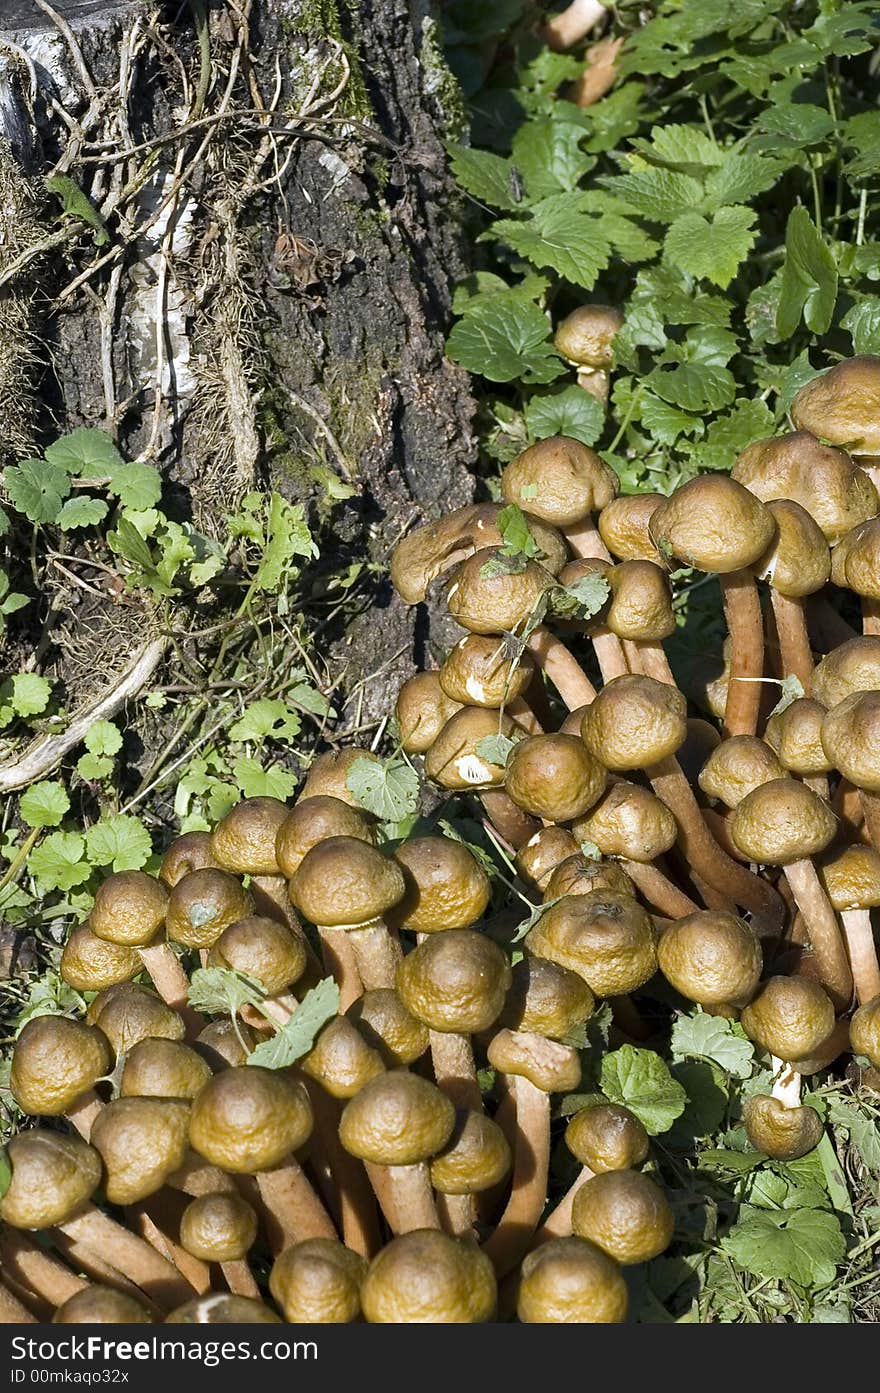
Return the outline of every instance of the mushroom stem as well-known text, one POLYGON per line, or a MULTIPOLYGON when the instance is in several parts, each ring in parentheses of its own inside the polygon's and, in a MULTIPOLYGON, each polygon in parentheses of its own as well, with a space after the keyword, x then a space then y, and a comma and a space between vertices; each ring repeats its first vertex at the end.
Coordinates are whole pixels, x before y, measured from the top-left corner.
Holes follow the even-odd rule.
POLYGON ((630 670, 620 638, 615 634, 603 626, 592 632, 591 637, 595 654, 603 680, 605 684, 617 677, 629 674, 630 670))
POLYGON ((105 1105, 93 1089, 89 1089, 77 1098, 66 1114, 67 1119, 76 1129, 85 1141, 89 1140, 92 1126, 105 1105))
POLYGON ((612 558, 599 532, 591 514, 577 523, 565 526, 561 529, 574 556, 579 559, 598 559, 611 562, 612 558))
POLYGON ((585 37, 606 13, 606 7, 598 0, 572 0, 567 9, 548 20, 541 30, 540 35, 552 50, 562 52, 572 47, 585 37))
POLYGON ((880 969, 869 909, 844 909, 840 915, 850 963, 857 1001, 860 1006, 880 995, 880 969))
POLYGON ((874 597, 862 596, 863 635, 880 635, 880 605, 874 597))
POLYGON ((479 795, 480 801, 492 825, 502 838, 515 851, 528 842, 540 828, 540 823, 516 805, 503 788, 483 790, 479 795))
POLYGON ((852 1000, 853 981, 845 946, 835 914, 811 861, 802 858, 784 867, 784 873, 807 927, 814 956, 825 989, 839 1008, 847 1008, 852 1000))
POLYGON ((188 1005, 189 978, 169 943, 162 942, 157 944, 138 948, 138 955, 161 998, 181 1015, 186 1024, 189 1036, 197 1035, 205 1026, 204 1018, 188 1005))
POLYGON ((803 600, 784 595, 771 586, 770 595, 779 644, 781 677, 796 676, 806 691, 811 679, 814 665, 803 600))
POLYGON ((653 679, 674 687, 678 685, 669 663, 667 656, 662 644, 659 640, 639 640, 630 643, 627 652, 633 652, 632 671, 640 671, 653 679))
POLYGON ((483 1246, 483 1250, 492 1262, 499 1277, 506 1275, 521 1259, 528 1247, 544 1207, 549 1166, 550 1126, 550 1096, 520 1074, 507 1081, 515 1096, 517 1125, 514 1170, 510 1198, 495 1230, 483 1246))
POLYGON ((364 989, 358 970, 353 946, 346 931, 339 929, 318 927, 322 946, 325 970, 335 979, 340 990, 339 1014, 344 1014, 348 1009, 363 993, 364 989))
POLYGON ((623 859, 620 864, 637 887, 643 900, 653 909, 662 914, 674 918, 684 917, 698 910, 698 905, 672 882, 656 865, 623 859))
POLYGON ((229 1174, 207 1163, 193 1151, 189 1151, 182 1166, 166 1180, 168 1186, 192 1197, 196 1197, 217 1193, 238 1193, 236 1183, 229 1174))
POLYGON ((474 1226, 477 1218, 476 1202, 474 1196, 469 1194, 437 1194, 436 1205, 443 1229, 457 1237, 475 1240, 474 1226))
POLYGON ((430 1171, 426 1162, 395 1166, 383 1166, 365 1162, 365 1168, 387 1222, 395 1235, 425 1228, 440 1229, 440 1224, 430 1180, 430 1171))
POLYGON ((260 1291, 247 1261, 243 1259, 233 1261, 221 1262, 220 1270, 231 1293, 256 1299, 260 1297, 260 1291))
POLYGON ((192 1296, 193 1288, 181 1275, 172 1263, 155 1251, 147 1242, 133 1234, 92 1205, 88 1205, 75 1216, 56 1226, 61 1233, 91 1249, 106 1259, 160 1305, 171 1307, 181 1304, 192 1296))
POLYGON ((771 1091, 771 1096, 788 1108, 795 1108, 800 1106, 801 1096, 801 1075, 795 1070, 791 1064, 771 1055, 771 1069, 774 1075, 771 1091))
POLYGON ((268 1238, 274 1253, 291 1244, 314 1238, 338 1238, 335 1226, 300 1165, 292 1156, 278 1166, 258 1173, 256 1179, 262 1201, 269 1213, 271 1231, 268 1238))
POLYGON ((362 1164, 343 1147, 338 1136, 339 1108, 335 1101, 313 1080, 303 1078, 313 1107, 317 1140, 328 1161, 338 1197, 339 1217, 343 1241, 346 1247, 369 1259, 379 1250, 380 1242, 375 1199, 362 1164))
POLYGON ((827 776, 823 774, 808 774, 801 776, 802 780, 807 787, 818 796, 826 801, 829 801, 830 790, 827 776))
POLYGON ((5 1284, 0 1283, 0 1324, 13 1324, 36 1323, 36 1318, 18 1299, 5 1284))
POLYGON ((402 949, 399 942, 380 920, 365 926, 346 930, 351 940, 359 975, 365 991, 382 988, 393 988, 397 969, 403 958, 402 949))
POLYGON ((578 1192, 586 1182, 594 1177, 594 1173, 588 1166, 584 1166, 564 1196, 550 1213, 535 1233, 531 1247, 536 1247, 552 1239, 570 1235, 572 1231, 572 1209, 574 1200, 578 1192))
POLYGON ((731 658, 723 730, 725 738, 737 735, 755 735, 763 691, 759 679, 763 676, 764 656, 764 638, 759 593, 754 577, 749 570, 742 569, 719 576, 726 622, 731 641, 731 658))
POLYGON ((432 1061, 436 1083, 457 1108, 477 1112, 483 1112, 482 1097, 477 1079, 473 1050, 469 1039, 465 1034, 438 1032, 431 1029, 429 1036, 432 1061))
POLYGON ((41 1247, 26 1233, 4 1226, 0 1231, 0 1263, 3 1273, 25 1290, 30 1291, 54 1307, 60 1305, 87 1285, 86 1281, 41 1247))
POLYGON ((522 697, 517 697, 507 703, 506 712, 515 722, 519 726, 530 735, 543 734, 543 727, 530 707, 522 697))
POLYGON ((563 643, 545 627, 539 626, 529 637, 526 646, 559 694, 566 706, 572 711, 589 704, 595 699, 596 689, 577 661, 563 643))
POLYGON ((127 1208, 126 1217, 133 1229, 162 1256, 175 1266, 185 1279, 200 1296, 209 1293, 211 1286, 211 1272, 207 1264, 189 1253, 164 1232, 145 1204, 127 1208))
POLYGON ((880 851, 880 796, 861 788, 858 792, 858 799, 864 820, 864 826, 869 840, 876 850, 880 851))

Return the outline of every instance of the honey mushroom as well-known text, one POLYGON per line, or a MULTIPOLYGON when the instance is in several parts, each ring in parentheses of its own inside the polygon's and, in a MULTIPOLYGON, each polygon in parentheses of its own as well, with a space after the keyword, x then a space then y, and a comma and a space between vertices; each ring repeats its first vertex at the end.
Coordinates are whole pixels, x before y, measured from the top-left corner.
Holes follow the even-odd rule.
POLYGON ((597 399, 603 406, 607 404, 610 384, 610 370, 613 364, 613 340, 625 321, 621 311, 611 306, 598 304, 581 305, 570 313, 557 325, 554 336, 554 346, 563 358, 576 368, 578 385, 597 399))
POLYGON ((503 790, 505 768, 479 752, 479 745, 485 738, 501 735, 511 739, 518 729, 506 713, 487 708, 464 707, 450 719, 426 754, 424 767, 427 778, 449 792, 473 791, 477 793, 487 817, 503 840, 514 849, 523 844, 538 831, 539 823, 516 806, 503 790))
POLYGON ((677 917, 695 910, 698 906, 664 872, 656 862, 674 846, 678 833, 676 821, 670 810, 653 792, 643 786, 620 779, 611 785, 598 802, 582 817, 573 822, 572 829, 578 839, 595 845, 603 856, 616 857, 644 900, 661 914, 677 917))
POLYGON ((111 873, 98 887, 89 920, 90 931, 97 937, 124 948, 133 948, 163 999, 181 1013, 191 1032, 195 1034, 204 1022, 187 1005, 188 977, 169 943, 156 940, 166 920, 169 898, 168 891, 162 882, 139 870, 111 873))
POLYGON ((808 686, 813 668, 813 657, 805 606, 805 598, 822 590, 831 575, 831 554, 823 533, 809 513, 798 503, 788 499, 770 500, 766 506, 776 524, 776 536, 755 566, 756 575, 769 583, 771 603, 780 649, 780 677, 796 676, 804 688, 808 686))
POLYGON ((200 1195, 189 1202, 180 1219, 180 1243, 189 1254, 205 1263, 217 1263, 231 1293, 255 1298, 259 1296, 259 1289, 247 1261, 247 1254, 257 1238, 258 1222, 256 1213, 243 1197, 233 1191, 200 1195))
POLYGON ((572 1210, 575 1199, 582 1186, 597 1174, 638 1166, 647 1159, 649 1148, 648 1135, 639 1119, 628 1109, 614 1104, 598 1103, 581 1109, 572 1116, 566 1127, 565 1142, 568 1149, 581 1164, 581 1170, 563 1197, 543 1221, 534 1238, 535 1248, 551 1240, 570 1235, 572 1230, 572 1210))
POLYGON ((318 1238, 301 1242, 285 1249, 274 1262, 269 1281, 271 1294, 289 1323, 349 1323, 357 1320, 361 1313, 361 1291, 367 1272, 367 1263, 363 1258, 335 1240, 318 1238))

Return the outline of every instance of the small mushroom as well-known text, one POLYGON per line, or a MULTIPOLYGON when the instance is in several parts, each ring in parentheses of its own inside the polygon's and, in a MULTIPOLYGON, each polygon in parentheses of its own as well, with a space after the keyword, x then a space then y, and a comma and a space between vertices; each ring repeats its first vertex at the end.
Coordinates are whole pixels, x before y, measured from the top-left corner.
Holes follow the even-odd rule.
POLYGON ((670 585, 664 569, 650 560, 635 559, 619 562, 606 574, 611 590, 611 602, 605 619, 609 630, 621 640, 632 672, 640 671, 674 687, 678 685, 669 665, 662 641, 675 633, 676 625, 670 585))
POLYGON ((664 499, 660 493, 640 493, 613 498, 599 514, 597 524, 601 538, 612 557, 622 560, 648 560, 662 565, 663 559, 651 537, 649 527, 651 516, 664 499))
POLYGON ((723 803, 729 808, 734 808, 754 789, 772 780, 785 777, 786 771, 774 750, 764 741, 755 736, 742 735, 725 739, 711 752, 699 775, 699 786, 708 797, 723 803))
POLYGON ((318 1323, 351 1323, 359 1318, 361 1310, 361 1292, 368 1266, 364 1259, 337 1241, 325 1239, 311 1239, 288 1248, 279 1255, 272 1268, 269 1282, 271 1294, 282 1311, 287 1322, 295 1324, 318 1323))
POLYGON ((546 1243, 527 1255, 522 1265, 517 1304, 517 1315, 520 1323, 624 1323, 628 1309, 628 1293, 625 1280, 618 1264, 596 1245, 576 1236, 563 1236, 546 1243))
POLYGON ((821 727, 826 711, 817 700, 805 697, 793 702, 769 721, 765 733, 765 740, 775 748, 784 769, 799 776, 815 794, 827 799, 829 792, 827 775, 835 767, 826 754, 821 741, 821 727))
POLYGON ((207 1060, 194 1049, 179 1041, 157 1037, 143 1039, 133 1046, 126 1056, 120 1080, 120 1094, 124 1097, 155 1097, 177 1099, 193 1099, 212 1075, 212 1070, 207 1060))
POLYGON ((513 967, 511 984, 498 1023, 514 1031, 534 1033, 554 1039, 565 1040, 587 1021, 595 1009, 595 999, 588 985, 580 975, 548 959, 526 952, 513 967))
POLYGON ((547 734, 528 737, 517 744, 511 752, 505 771, 505 788, 512 800, 527 812, 551 822, 567 822, 583 816, 598 800, 605 788, 607 774, 603 766, 576 736, 560 734, 547 734))
POLYGON ((846 586, 862 598, 863 632, 867 635, 880 635, 880 549, 880 519, 875 518, 861 524, 848 533, 835 549, 834 555, 835 571, 840 557, 842 575, 832 573, 832 578, 837 584, 846 586))
POLYGON ((596 891, 606 891, 630 897, 634 895, 634 886, 628 875, 617 861, 597 859, 582 852, 578 852, 556 865, 544 887, 543 899, 546 904, 566 896, 578 896, 590 894, 596 891))
POLYGON ((826 991, 817 983, 806 977, 789 977, 775 976, 767 980, 751 1003, 744 1008, 741 1017, 741 1025, 749 1037, 776 1058, 795 1065, 816 1054, 834 1030, 835 1022, 834 1006, 826 991))
POLYGON ((578 1191, 597 1174, 636 1167, 648 1157, 649 1147, 648 1135, 639 1119, 626 1108, 612 1104, 601 1103, 583 1108, 573 1115, 566 1128, 565 1141, 567 1148, 583 1167, 562 1199, 545 1219, 534 1237, 536 1246, 571 1233, 573 1204, 578 1191))
POLYGON ((186 1207, 180 1219, 180 1243, 187 1252, 206 1263, 218 1263, 231 1291, 239 1295, 256 1297, 260 1294, 245 1256, 256 1241, 258 1226, 257 1216, 251 1205, 236 1192, 208 1193, 194 1198, 186 1207))
POLYGON ((578 844, 572 832, 563 827, 549 826, 543 828, 532 837, 518 850, 515 863, 518 873, 526 884, 542 892, 556 867, 562 862, 578 852, 578 844))
POLYGON ((845 447, 851 455, 861 457, 872 474, 876 458, 880 453, 880 427, 878 423, 878 408, 880 404, 880 356, 864 354, 841 360, 827 372, 813 379, 800 389, 791 404, 790 412, 793 424, 833 444, 845 447))
POLYGON ((848 697, 858 692, 880 689, 880 637, 867 635, 855 637, 838 645, 816 665, 808 694, 828 710, 832 709, 848 697))
POLYGON ((770 1062, 776 1074, 771 1095, 754 1095, 745 1099, 743 1106, 743 1118, 749 1143, 757 1150, 779 1161, 795 1160, 813 1150, 821 1139, 823 1130, 821 1120, 815 1110, 800 1104, 801 1076, 791 1065, 773 1057, 770 1062))
POLYGON ((485 548, 473 554, 456 569, 446 594, 446 602, 450 614, 462 627, 475 634, 496 636, 506 632, 515 632, 531 618, 543 596, 555 586, 555 576, 537 560, 526 560, 521 569, 511 570, 504 565, 503 552, 497 548, 485 548))
POLYGON ((872 847, 861 845, 849 845, 829 854, 818 867, 818 874, 832 906, 840 915, 854 982, 857 1004, 862 1005, 880 995, 880 968, 870 915, 871 908, 880 905, 880 853, 872 847))
POLYGON ((354 807, 359 807, 358 801, 349 789, 347 780, 352 767, 357 762, 365 759, 379 765, 379 758, 370 751, 353 746, 327 752, 314 760, 296 800, 298 804, 318 796, 332 796, 354 807))
POLYGON ((213 1293, 196 1297, 179 1306, 166 1317, 166 1324, 213 1324, 234 1325, 254 1323, 281 1323, 280 1318, 261 1301, 253 1298, 229 1293, 213 1293))
POLYGON ((650 917, 632 896, 604 890, 597 890, 584 895, 569 895, 552 904, 528 933, 525 942, 530 952, 549 959, 581 975, 596 995, 614 997, 631 993, 650 979, 657 970, 656 943, 650 917))
POLYGON ((153 1317, 143 1304, 127 1294, 106 1286, 90 1284, 75 1294, 57 1308, 52 1318, 52 1324, 143 1324, 152 1323, 153 1317))
POLYGON ((831 574, 831 555, 822 531, 808 512, 798 503, 787 498, 768 501, 767 507, 776 523, 776 536, 755 567, 756 575, 769 582, 771 602, 780 648, 781 677, 793 675, 806 687, 812 675, 813 659, 805 608, 805 597, 823 589, 831 574))
POLYGON ((231 808, 215 829, 212 839, 213 854, 221 867, 237 876, 248 876, 250 895, 259 914, 280 920, 298 938, 306 959, 306 966, 313 983, 321 978, 320 964, 305 936, 296 915, 292 913, 285 877, 278 862, 276 848, 278 834, 288 815, 287 806, 280 800, 270 796, 249 797, 231 808))
POLYGON ((826 754, 843 776, 858 789, 867 832, 876 849, 880 850, 880 746, 877 741, 880 730, 880 690, 855 691, 830 709, 822 720, 821 741, 826 754))
POLYGON ((372 1262, 361 1290, 362 1309, 368 1323, 486 1323, 494 1317, 497 1297, 497 1286, 491 1264, 473 1243, 429 1229, 409 1232, 392 1240, 372 1262))
MULTIPOLYGON (((461 702, 448 696, 442 687, 440 673, 436 671, 418 672, 403 684, 399 690, 395 707, 395 712, 402 748, 410 754, 424 754, 438 737, 444 725, 461 707, 461 702)), ((353 835, 341 827, 336 831, 325 835, 353 835)))
POLYGON ((425 1054, 429 1047, 429 1029, 409 1011, 393 989, 375 989, 363 993, 348 1009, 347 1015, 357 1026, 362 1036, 379 1054, 388 1069, 413 1064, 425 1054))
POLYGON ((180 1014, 161 1000, 155 992, 138 984, 125 982, 103 990, 90 1003, 87 1013, 87 1023, 97 1025, 110 1042, 117 1059, 125 1055, 142 1039, 153 1037, 182 1040, 186 1032, 184 1020, 180 1014))
POLYGON ((169 899, 168 890, 162 882, 137 869, 110 874, 98 888, 89 921, 92 932, 98 937, 122 947, 134 948, 162 998, 185 1017, 189 1014, 191 1026, 198 1030, 203 1022, 187 1007, 188 977, 168 942, 158 940, 166 915, 169 899))
POLYGON ((672 1211, 661 1189, 647 1176, 637 1170, 612 1170, 595 1176, 578 1189, 572 1205, 572 1226, 575 1234, 590 1241, 623 1266, 650 1261, 664 1251, 671 1241, 674 1227, 672 1211))
POLYGON ((276 835, 275 852, 279 868, 288 879, 292 878, 306 854, 318 843, 330 837, 343 836, 356 838, 373 845, 376 836, 374 824, 368 814, 332 795, 318 795, 298 802, 287 814, 276 835))
POLYGON ((405 890, 403 874, 394 860, 361 839, 340 836, 328 838, 314 846, 302 860, 290 884, 290 896, 297 908, 321 930, 345 929, 352 944, 363 988, 391 987, 401 955, 399 943, 391 934, 383 918, 402 898, 405 890))
POLYGON ((254 980, 266 991, 267 999, 260 1005, 263 1016, 269 1015, 279 1023, 284 1024, 296 1006, 287 989, 302 978, 308 964, 302 932, 294 934, 288 926, 276 920, 260 916, 249 916, 226 927, 208 952, 206 965, 236 971, 254 980))
POLYGON ((459 704, 497 709, 503 706, 509 710, 518 699, 523 697, 534 675, 534 662, 526 651, 516 659, 511 657, 503 640, 493 635, 471 633, 457 643, 446 658, 437 674, 440 686, 447 699, 448 715, 452 715, 459 704))
POLYGON ((195 831, 183 834, 172 841, 163 858, 159 871, 159 877, 170 890, 185 876, 196 870, 212 868, 217 865, 212 852, 212 838, 209 832, 195 831))
POLYGON ((880 995, 872 1000, 860 1005, 854 1014, 850 1023, 850 1041, 854 1054, 867 1057, 875 1068, 880 1070, 880 995))
POLYGON ((544 439, 531 446, 506 465, 501 475, 501 490, 505 499, 527 510, 543 521, 561 530, 576 556, 609 558, 592 518, 617 495, 619 488, 617 477, 596 452, 574 438, 561 435, 544 439))
POLYGON ((578 385, 605 405, 608 400, 610 370, 614 363, 613 341, 624 322, 622 313, 614 307, 598 304, 587 304, 579 307, 566 316, 557 326, 554 336, 554 345, 560 355, 576 368, 578 385))
POLYGON ((170 938, 186 947, 207 950, 215 943, 227 926, 253 914, 254 900, 235 875, 223 869, 206 868, 186 874, 173 888, 168 902, 166 918, 166 930, 170 938))
POLYGON ((755 442, 739 455, 731 477, 765 503, 780 499, 790 500, 804 508, 820 527, 829 545, 834 546, 851 528, 880 512, 880 499, 872 482, 844 450, 820 443, 815 434, 801 428, 792 433, 755 442))
POLYGON ((91 1141, 103 1160, 105 1169, 104 1190, 112 1204, 129 1205, 156 1193, 183 1164, 188 1147, 189 1105, 183 1098, 154 1097, 120 1097, 107 1104, 96 1119, 91 1130, 91 1141))
POLYGON ((762 971, 762 955, 760 943, 751 927, 742 920, 724 911, 700 911, 673 922, 662 932, 657 951, 660 969, 669 983, 686 998, 708 1009, 725 1006, 736 1008, 747 1005, 756 992, 762 971))
POLYGON ((88 1141, 92 1126, 103 1105, 94 1090, 95 1084, 111 1072, 112 1056, 109 1042, 101 1029, 56 1014, 32 1018, 22 1029, 14 1046, 9 1081, 12 1095, 23 1112, 32 1116, 66 1116, 88 1141))
POLYGON ((106 941, 95 935, 87 921, 73 929, 62 952, 59 970, 62 979, 77 991, 99 992, 107 987, 132 980, 142 971, 143 962, 135 949, 106 941))
POLYGON ((675 917, 696 908, 692 900, 666 876, 656 863, 661 856, 672 848, 677 838, 678 828, 672 812, 649 788, 620 779, 613 784, 586 816, 575 821, 572 830, 581 842, 591 842, 605 856, 617 857, 645 900, 661 913, 675 917))
POLYGON ((485 871, 471 851, 462 843, 449 837, 428 836, 408 839, 395 849, 394 858, 402 870, 405 887, 403 897, 390 912, 392 923, 417 934, 429 934, 467 928, 481 919, 490 902, 491 884, 485 871))

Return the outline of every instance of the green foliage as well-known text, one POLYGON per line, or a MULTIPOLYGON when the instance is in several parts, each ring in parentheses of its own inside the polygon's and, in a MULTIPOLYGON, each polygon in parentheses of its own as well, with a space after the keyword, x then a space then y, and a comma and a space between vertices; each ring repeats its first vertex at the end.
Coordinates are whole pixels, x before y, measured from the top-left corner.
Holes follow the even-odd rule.
POLYGON ((844 1256, 846 1246, 839 1222, 834 1214, 820 1209, 804 1208, 799 1198, 797 1207, 774 1211, 744 1205, 734 1229, 722 1240, 722 1248, 743 1268, 757 1277, 789 1279, 805 1287, 827 1287, 834 1279, 837 1265, 844 1256))
POLYGON ((224 1015, 237 1016, 244 1005, 259 1006, 265 999, 265 993, 259 985, 244 974, 233 970, 213 967, 196 969, 191 973, 188 995, 189 1004, 197 1011, 210 1015, 224 1015))
POLYGON ((340 996, 338 983, 332 977, 324 979, 306 993, 288 1021, 269 1039, 258 1044, 250 1053, 247 1064, 274 1069, 288 1068, 310 1051, 321 1028, 335 1016, 338 1010, 340 996))
POLYGON ((754 1056, 754 1047, 738 1024, 724 1018, 701 1012, 692 1016, 680 1016, 672 1027, 671 1048, 674 1059, 697 1058, 716 1064, 728 1074, 738 1079, 746 1079, 751 1075, 754 1056))
POLYGON ((70 807, 70 799, 63 785, 57 781, 42 781, 33 784, 22 794, 19 804, 19 812, 23 821, 33 829, 58 827, 70 807))
POLYGON ((638 1117, 651 1136, 666 1132, 683 1112, 687 1101, 684 1088, 672 1076, 667 1065, 656 1052, 626 1044, 603 1057, 600 1073, 600 1087, 609 1101, 626 1106, 638 1117))
POLYGON ((419 778, 412 766, 404 758, 394 757, 384 761, 364 756, 355 760, 348 771, 346 778, 347 788, 360 806, 383 821, 398 822, 416 812, 418 806, 419 778))

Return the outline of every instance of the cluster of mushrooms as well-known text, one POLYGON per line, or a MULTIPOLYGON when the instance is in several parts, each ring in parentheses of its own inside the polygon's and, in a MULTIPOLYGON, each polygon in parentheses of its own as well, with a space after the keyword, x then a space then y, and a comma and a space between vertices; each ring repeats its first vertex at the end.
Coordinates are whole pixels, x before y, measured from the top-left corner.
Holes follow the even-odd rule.
POLYGON ((594 1093, 571 1109, 590 1064, 584 1029, 604 1002, 611 1046, 655 1043, 678 1009, 737 1019, 771 1069, 771 1091, 744 1099, 743 1120, 751 1146, 773 1159, 796 1159, 819 1143, 822 1121, 801 1099, 801 1079, 852 1055, 863 1084, 880 1078, 880 973, 870 911, 880 900, 880 501, 872 473, 880 462, 880 357, 842 361, 793 401, 794 432, 750 445, 731 474, 693 478, 670 495, 618 496, 617 479, 593 450, 566 436, 535 443, 502 471, 502 502, 474 504, 412 532, 395 550, 391 577, 403 601, 418 605, 439 587, 462 635, 437 666, 407 679, 396 697, 398 740, 434 798, 423 823, 402 841, 357 803, 349 776, 371 753, 347 748, 317 757, 293 807, 272 798, 244 799, 211 832, 186 833, 170 845, 156 877, 138 870, 110 874, 64 948, 60 973, 89 1003, 85 1019, 38 1016, 19 1033, 10 1088, 22 1112, 40 1120, 9 1142, 10 1183, 0 1202, 0 1320, 228 1322, 624 1322, 628 1311, 626 1267, 655 1259, 673 1241, 674 1221, 639 1117, 594 1093), (691 715, 662 646, 676 628, 672 584, 718 575, 728 633, 723 674, 699 693, 704 715, 691 715), (249 1061, 331 977, 339 1002, 296 1062, 279 1068, 249 1061), (232 1014, 199 1015, 190 974, 215 967, 250 988, 232 1014), (465 802, 507 873, 497 881, 443 813, 465 802))

